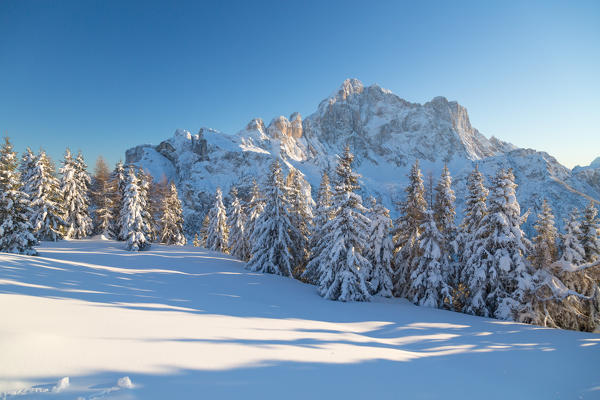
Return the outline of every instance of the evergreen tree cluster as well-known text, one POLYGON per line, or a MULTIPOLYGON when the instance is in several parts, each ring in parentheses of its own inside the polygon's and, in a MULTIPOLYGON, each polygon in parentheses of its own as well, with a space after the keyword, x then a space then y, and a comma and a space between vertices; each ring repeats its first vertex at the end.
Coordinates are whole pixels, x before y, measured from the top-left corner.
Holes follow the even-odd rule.
POLYGON ((498 170, 488 186, 477 166, 468 178, 464 218, 457 227, 451 174, 446 166, 435 186, 432 177, 426 189, 418 161, 411 167, 404 200, 398 204, 399 218, 392 223, 389 210, 372 197, 366 207, 360 195, 359 176, 352 170, 353 156, 348 147, 339 157, 333 176, 324 171, 313 207, 310 187, 299 172, 289 165, 289 173, 284 177, 280 160, 273 161, 263 187, 254 182, 247 202, 240 198, 234 187, 229 194, 230 206, 225 208, 220 188, 195 242, 210 249, 229 253, 247 262, 247 269, 292 277, 316 285, 320 294, 327 299, 343 301, 367 301, 374 295, 404 297, 418 305, 452 310, 476 315, 570 329, 595 330, 600 324, 600 224, 594 204, 590 203, 581 217, 576 209, 565 223, 564 234, 559 235, 549 203, 544 200, 537 220, 535 237, 528 239, 522 227, 530 212, 523 213, 517 200, 515 179, 512 170, 498 170))
POLYGON ((105 161, 99 157, 93 177, 87 171, 87 166, 81 153, 74 156, 68 148, 58 172, 52 161, 42 149, 37 155, 28 148, 19 161, 9 139, 6 138, 0 150, 0 251, 32 255, 36 254, 34 247, 40 240, 55 241, 62 239, 79 239, 88 237, 94 234, 125 241, 129 250, 146 250, 154 240, 167 244, 184 245, 186 241, 183 232, 182 208, 175 186, 164 181, 155 183, 150 175, 131 166, 126 168, 120 161, 111 173, 105 161))

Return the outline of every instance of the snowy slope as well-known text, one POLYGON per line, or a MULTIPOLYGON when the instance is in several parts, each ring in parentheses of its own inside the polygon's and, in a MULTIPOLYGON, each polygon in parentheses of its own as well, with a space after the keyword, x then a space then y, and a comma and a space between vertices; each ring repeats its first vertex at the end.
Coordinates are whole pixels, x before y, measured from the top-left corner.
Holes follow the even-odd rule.
POLYGON ((416 307, 398 299, 376 299, 370 303, 342 303, 320 299, 314 287, 281 277, 247 272, 239 261, 197 248, 154 246, 150 252, 132 253, 124 251, 122 242, 85 240, 42 244, 39 257, 0 254, 0 392, 17 399, 92 399, 285 398, 296 399, 319 398, 488 399, 600 399, 600 376, 597 365, 600 358, 600 335, 548 329, 469 316, 445 311, 416 307))
MULTIPOLYGON (((214 190, 220 185, 226 194, 231 184, 247 187, 253 178, 261 178, 273 157, 280 157, 285 163, 284 168, 294 167, 300 170, 316 191, 321 169, 335 166, 335 157, 348 143, 356 155, 357 169, 363 176, 362 183, 365 193, 379 197, 395 216, 394 201, 403 198, 408 169, 418 157, 425 174, 431 173, 437 180, 444 163, 448 164, 456 183, 459 217, 461 213, 466 177, 476 163, 481 164, 481 169, 488 177, 494 175, 498 167, 513 167, 519 186, 518 195, 524 210, 530 208, 534 216, 539 211, 543 198, 547 198, 555 210, 559 225, 574 205, 582 209, 590 199, 600 200, 600 170, 598 165, 571 171, 546 153, 516 147, 493 137, 489 139, 471 126, 467 110, 456 102, 438 96, 424 105, 409 102, 376 85, 365 87, 358 80, 348 79, 329 97, 319 104, 317 111, 303 120, 297 112, 288 117, 276 117, 267 125, 260 119, 254 119, 240 132, 231 136, 205 127, 195 135, 183 130, 156 146, 144 145, 126 151, 126 160, 149 169, 157 179, 164 174, 176 182, 184 201, 188 234, 196 231, 214 190)), ((528 228, 535 221, 530 217, 528 228)))

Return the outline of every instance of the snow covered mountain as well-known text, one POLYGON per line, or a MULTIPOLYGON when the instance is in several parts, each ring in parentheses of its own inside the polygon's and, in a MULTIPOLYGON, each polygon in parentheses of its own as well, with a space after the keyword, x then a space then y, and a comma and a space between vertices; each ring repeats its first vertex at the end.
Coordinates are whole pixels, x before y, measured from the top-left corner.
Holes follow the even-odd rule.
MULTIPOLYGON (((240 186, 242 193, 255 177, 260 180, 272 158, 279 157, 284 163, 284 168, 297 168, 314 188, 318 186, 321 170, 335 166, 335 158, 347 143, 356 155, 357 170, 362 176, 363 194, 378 197, 395 213, 394 202, 403 198, 408 168, 419 158, 423 173, 437 179, 444 164, 448 164, 454 179, 457 196, 457 212, 461 213, 467 175, 477 163, 488 178, 499 168, 513 168, 519 188, 518 195, 523 209, 530 209, 535 216, 544 198, 549 200, 560 223, 573 206, 582 208, 591 200, 600 201, 600 159, 586 167, 566 168, 549 154, 529 149, 522 149, 494 137, 488 138, 471 126, 467 110, 456 102, 439 96, 424 104, 411 103, 376 85, 366 87, 357 79, 348 79, 329 97, 320 103, 316 112, 304 119, 296 112, 288 118, 279 115, 267 125, 259 118, 251 120, 247 126, 236 134, 231 135, 203 127, 195 136, 186 130, 177 130, 174 136, 156 146, 144 144, 126 151, 126 161, 148 169, 157 179, 164 175, 176 182, 186 208, 187 229, 196 230, 207 204, 218 185, 226 193, 232 184, 240 186)), ((530 217, 526 229, 534 222, 535 217, 530 217)))

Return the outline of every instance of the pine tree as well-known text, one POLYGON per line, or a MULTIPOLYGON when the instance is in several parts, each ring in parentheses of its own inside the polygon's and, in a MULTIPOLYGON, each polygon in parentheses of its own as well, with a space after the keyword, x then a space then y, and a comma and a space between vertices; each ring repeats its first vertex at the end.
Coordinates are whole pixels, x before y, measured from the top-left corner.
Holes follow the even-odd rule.
POLYGON ((449 260, 445 255, 443 249, 444 241, 444 237, 438 229, 433 211, 427 210, 425 216, 425 220, 421 227, 421 232, 417 241, 422 255, 418 258, 414 259, 414 264, 410 278, 410 288, 408 291, 408 296, 411 301, 418 305, 436 308, 451 307, 452 293, 450 285, 450 269, 449 260))
POLYGON ((25 184, 29 189, 31 215, 30 220, 35 231, 35 235, 38 240, 43 240, 56 241, 63 238, 62 231, 67 226, 62 216, 61 196, 60 191, 59 182, 55 175, 55 167, 44 151, 40 151, 39 155, 33 159, 33 165, 29 175, 29 179, 25 184))
POLYGON ((127 240, 126 231, 121 225, 121 217, 124 199, 124 194, 127 183, 127 175, 123 163, 119 161, 112 172, 109 181, 109 189, 111 200, 111 214, 116 217, 111 230, 113 231, 116 239, 122 241, 127 240))
POLYGON ((395 268, 396 267, 394 283, 396 295, 402 297, 407 297, 410 286, 410 278, 415 259, 421 256, 421 250, 418 245, 418 240, 420 233, 421 227, 424 221, 427 208, 427 203, 425 199, 425 189, 421 172, 419 168, 419 163, 417 159, 410 172, 409 176, 409 184, 406 189, 406 198, 404 202, 400 204, 400 216, 395 224, 396 228, 394 235, 395 268))
POLYGON ((165 198, 170 195, 170 185, 164 173, 159 181, 154 181, 151 177, 149 180, 150 185, 148 193, 149 211, 154 228, 157 233, 156 238, 157 240, 161 239, 159 233, 161 229, 160 222, 163 217, 163 206, 165 198))
POLYGON ((220 188, 217 188, 215 196, 215 200, 213 206, 208 214, 209 222, 207 233, 206 246, 209 250, 218 251, 225 253, 229 253, 228 242, 229 231, 228 233, 226 209, 223 203, 222 192, 220 188))
POLYGON ((265 200, 262 195, 258 184, 256 180, 253 180, 251 193, 250 200, 248 201, 246 213, 247 215, 246 232, 250 241, 250 248, 252 248, 254 244, 252 241, 254 237, 254 228, 256 224, 258 219, 263 212, 265 207, 265 200))
POLYGON ((200 246, 200 242, 197 232, 194 237, 193 244, 194 247, 200 247, 201 245, 200 246))
POLYGON ((89 199, 88 192, 90 183, 90 179, 86 169, 87 167, 80 152, 74 160, 69 149, 67 149, 64 157, 63 166, 59 171, 62 175, 60 183, 60 189, 63 196, 63 202, 64 218, 66 225, 64 236, 67 238, 72 238, 79 239, 90 235, 92 231, 92 221, 89 215, 89 199))
POLYGON ((186 244, 186 239, 183 233, 183 212, 181 203, 178 197, 177 190, 174 184, 172 182, 170 185, 168 194, 164 197, 162 211, 162 216, 160 226, 161 227, 160 242, 169 245, 178 245, 182 246, 186 244))
POLYGON ((367 210, 362 204, 362 197, 355 192, 359 189, 358 182, 358 175, 352 171, 352 164, 354 157, 347 146, 343 154, 339 157, 336 172, 337 177, 333 202, 334 217, 324 227, 324 235, 314 257, 307 267, 307 271, 315 267, 310 264, 318 264, 319 288, 319 294, 327 299, 345 301, 369 301, 370 295, 364 277, 365 271, 372 271, 372 266, 366 256, 367 232, 370 220, 364 215, 367 210))
POLYGON ((294 228, 291 222, 287 211, 288 207, 287 190, 283 180, 281 167, 279 161, 275 160, 271 165, 264 192, 267 200, 263 211, 255 222, 252 240, 252 255, 247 264, 247 268, 253 271, 288 276, 292 276, 294 258, 290 251, 293 245, 290 233, 294 228))
MULTIPOLYGON (((445 164, 439 181, 435 188, 435 199, 433 209, 435 221, 438 229, 443 238, 442 247, 442 251, 443 257, 447 259, 450 267, 455 267, 453 265, 457 255, 457 245, 456 241, 457 235, 457 230, 455 221, 456 215, 454 203, 455 197, 452 187, 452 179, 449 170, 445 164)), ((455 271, 450 271, 451 278, 455 281, 455 271)))
POLYGON ((310 253, 307 265, 301 277, 305 281, 317 285, 319 281, 318 270, 319 263, 310 263, 319 254, 318 250, 321 245, 322 239, 326 233, 325 228, 326 224, 333 218, 332 199, 332 195, 329 178, 327 171, 323 171, 320 185, 317 196, 317 204, 315 212, 315 217, 313 221, 313 228, 310 237, 310 253))
POLYGON ((561 236, 561 260, 577 266, 583 263, 585 259, 585 250, 580 240, 582 236, 580 225, 580 214, 578 209, 574 208, 571 212, 568 219, 565 222, 564 232, 561 236))
POLYGON ((290 249, 294 258, 294 268, 293 273, 294 277, 300 277, 304 271, 307 260, 309 256, 309 237, 313 218, 310 193, 306 194, 304 190, 305 183, 310 189, 310 185, 301 177, 299 172, 295 168, 291 168, 286 179, 287 194, 289 205, 288 213, 292 224, 295 229, 291 230, 293 247, 290 249))
POLYGON ((107 164, 101 155, 97 159, 91 186, 91 196, 94 212, 94 232, 107 238, 111 238, 115 237, 114 226, 114 222, 115 216, 113 212, 114 205, 110 182, 111 175, 107 164))
POLYGON ((22 186, 17 168, 17 158, 12 145, 6 136, 5 142, 0 149, 0 251, 4 252, 31 255, 37 255, 37 251, 33 247, 37 242, 34 235, 32 226, 28 218, 31 213, 28 196, 21 190, 22 186))
POLYGON ((137 172, 140 190, 140 196, 143 209, 142 216, 144 220, 144 224, 147 228, 146 234, 146 238, 151 242, 155 242, 159 240, 159 236, 158 234, 159 230, 158 221, 153 218, 153 207, 150 196, 153 184, 153 179, 152 175, 141 168, 139 168, 137 172))
POLYGON ((485 185, 483 176, 477 165, 467 179, 467 187, 468 191, 466 196, 464 217, 457 235, 458 259, 455 275, 456 279, 453 283, 453 305, 455 310, 461 311, 474 299, 479 302, 474 308, 472 303, 469 309, 463 311, 473 313, 483 312, 482 292, 478 294, 472 291, 485 287, 487 276, 477 258, 472 258, 472 254, 477 248, 477 235, 482 224, 483 219, 487 214, 487 197, 489 192, 485 185))
POLYGON ((591 200, 583 213, 583 220, 581 224, 581 230, 582 234, 581 238, 581 242, 585 252, 585 262, 593 262, 600 259, 600 223, 597 217, 598 212, 591 200))
POLYGON ((532 279, 524 259, 531 245, 520 228, 528 215, 520 216, 520 207, 516 197, 516 184, 511 170, 507 171, 501 169, 493 179, 488 200, 488 212, 483 218, 477 231, 465 272, 468 279, 469 297, 465 312, 485 316, 492 316, 499 319, 514 319, 515 312, 524 313, 523 307, 527 305, 524 298, 531 285, 532 279))
POLYGON ((151 242, 147 237, 147 233, 150 229, 144 216, 144 202, 142 190, 140 187, 141 181, 136 175, 133 167, 130 167, 126 178, 125 189, 123 195, 123 202, 120 217, 120 225, 122 229, 121 234, 127 239, 127 250, 134 251, 140 251, 150 248, 151 242))
POLYGON ((208 230, 210 223, 209 213, 208 213, 204 216, 200 232, 199 243, 201 247, 203 247, 207 248, 208 246, 207 247, 208 230))
POLYGON ((228 246, 233 256, 243 261, 249 260, 250 248, 249 238, 247 237, 246 226, 247 218, 239 198, 238 197, 237 189, 233 186, 230 191, 231 205, 228 213, 229 237, 229 242, 228 246))
POLYGON ((36 156, 28 146, 25 152, 22 156, 19 166, 20 181, 22 182, 22 186, 21 190, 29 196, 33 193, 33 189, 29 188, 28 183, 30 179, 33 172, 36 160, 36 156))
POLYGON ((538 269, 550 266, 558 257, 557 244, 556 246, 557 236, 557 230, 555 226, 554 219, 551 208, 546 199, 544 199, 541 212, 538 216, 538 221, 534 227, 537 233, 533 240, 533 250, 530 256, 530 260, 534 268, 538 269))
POLYGON ((379 295, 385 297, 391 297, 393 290, 392 276, 393 242, 391 237, 392 225, 389 210, 381 204, 377 203, 375 199, 372 199, 372 206, 369 215, 370 222, 367 240, 366 255, 372 266, 364 275, 367 286, 371 295, 379 295))

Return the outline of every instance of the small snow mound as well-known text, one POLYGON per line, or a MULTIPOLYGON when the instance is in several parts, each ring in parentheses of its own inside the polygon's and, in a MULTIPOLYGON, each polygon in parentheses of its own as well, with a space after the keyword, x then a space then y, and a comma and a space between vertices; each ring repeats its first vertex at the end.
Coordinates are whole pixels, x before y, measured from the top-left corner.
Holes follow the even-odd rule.
POLYGON ((70 384, 70 382, 69 377, 62 377, 52 389, 52 393, 53 392, 57 393, 62 391, 67 388, 70 384))
POLYGON ((124 376, 126 377, 119 378, 117 382, 117 386, 121 388, 126 388, 130 389, 134 387, 134 386, 129 377, 128 376, 124 376))

